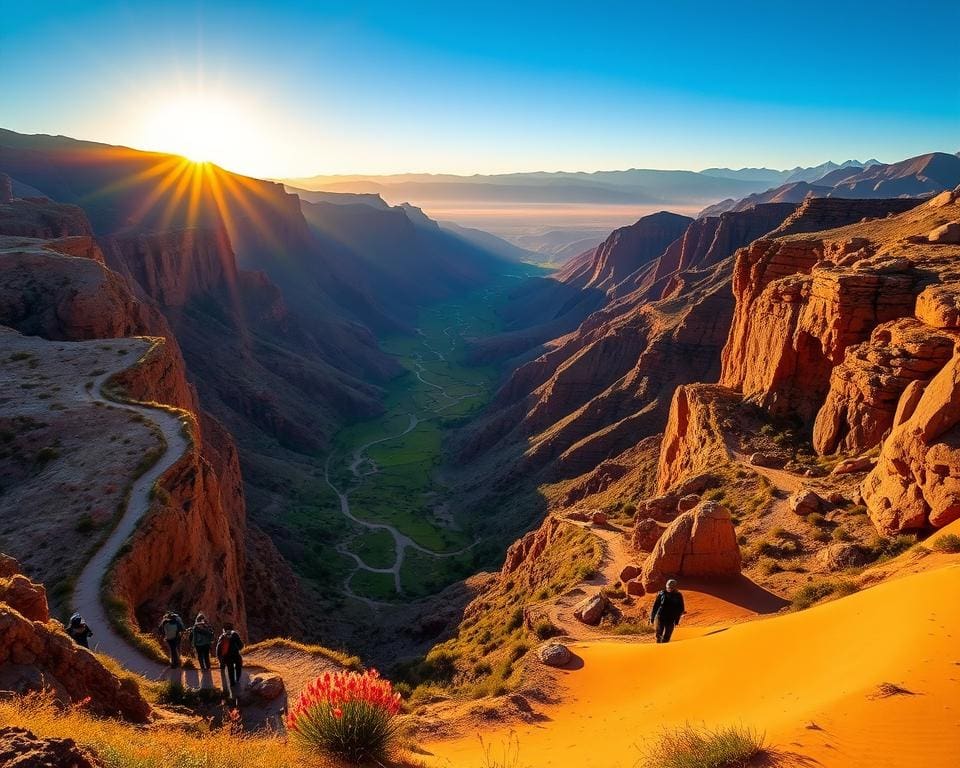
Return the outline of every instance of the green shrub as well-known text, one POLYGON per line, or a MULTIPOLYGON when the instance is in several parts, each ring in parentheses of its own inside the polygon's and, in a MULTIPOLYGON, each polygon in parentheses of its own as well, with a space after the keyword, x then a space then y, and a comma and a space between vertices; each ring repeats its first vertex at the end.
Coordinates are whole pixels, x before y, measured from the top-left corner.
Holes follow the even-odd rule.
POLYGON ((946 534, 938 537, 931 546, 935 551, 943 553, 960 553, 960 535, 952 534, 946 534))
POLYGON ((687 724, 675 729, 663 732, 659 739, 649 749, 640 762, 641 768, 743 768, 767 752, 764 735, 744 726, 731 726, 712 730, 687 724))
POLYGON ((829 597, 840 597, 855 593, 859 589, 854 583, 847 581, 837 581, 823 580, 806 584, 797 591, 792 601, 792 607, 796 610, 803 610, 829 597))
POLYGON ((548 620, 542 620, 537 622, 533 630, 535 635, 541 640, 545 640, 558 635, 561 634, 561 630, 548 620))

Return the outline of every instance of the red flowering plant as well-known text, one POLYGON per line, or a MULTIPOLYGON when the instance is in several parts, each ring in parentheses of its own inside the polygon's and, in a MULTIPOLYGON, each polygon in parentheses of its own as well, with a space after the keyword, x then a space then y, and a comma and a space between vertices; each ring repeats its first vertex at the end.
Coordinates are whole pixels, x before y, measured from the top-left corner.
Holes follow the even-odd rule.
POLYGON ((297 701, 290 707, 286 721, 288 731, 292 739, 304 747, 341 758, 355 764, 370 760, 380 762, 386 759, 397 733, 396 717, 401 705, 400 695, 394 692, 390 682, 380 678, 376 670, 371 669, 361 674, 350 672, 327 672, 306 686, 297 701))

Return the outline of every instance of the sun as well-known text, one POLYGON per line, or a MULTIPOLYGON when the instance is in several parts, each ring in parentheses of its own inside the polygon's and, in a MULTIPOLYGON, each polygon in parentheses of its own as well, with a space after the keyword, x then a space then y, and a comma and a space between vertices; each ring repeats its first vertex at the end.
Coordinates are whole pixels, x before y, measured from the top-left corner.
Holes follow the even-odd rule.
POLYGON ((238 134, 242 133, 246 122, 236 106, 221 98, 198 96, 181 96, 160 103, 154 113, 148 118, 147 128, 150 135, 148 139, 153 148, 183 156, 195 163, 216 162, 223 164, 229 160, 237 140, 238 134))

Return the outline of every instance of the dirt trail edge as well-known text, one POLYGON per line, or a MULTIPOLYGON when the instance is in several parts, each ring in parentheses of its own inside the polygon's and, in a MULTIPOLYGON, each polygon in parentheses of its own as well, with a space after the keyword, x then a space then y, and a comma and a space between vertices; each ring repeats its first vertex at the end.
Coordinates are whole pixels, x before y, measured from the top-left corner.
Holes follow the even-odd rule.
POLYGON ((78 578, 72 600, 73 609, 81 614, 94 633, 91 639, 93 649, 112 657, 128 670, 152 679, 158 679, 173 671, 147 657, 127 642, 111 625, 101 598, 101 583, 113 560, 149 509, 151 490, 156 480, 183 456, 188 448, 188 442, 182 433, 182 424, 177 415, 159 408, 110 401, 103 393, 103 385, 116 373, 129 367, 129 361, 121 366, 98 377, 87 394, 90 400, 101 402, 110 407, 119 408, 142 415, 160 429, 166 442, 166 450, 155 464, 133 483, 125 512, 111 534, 87 563, 78 578))

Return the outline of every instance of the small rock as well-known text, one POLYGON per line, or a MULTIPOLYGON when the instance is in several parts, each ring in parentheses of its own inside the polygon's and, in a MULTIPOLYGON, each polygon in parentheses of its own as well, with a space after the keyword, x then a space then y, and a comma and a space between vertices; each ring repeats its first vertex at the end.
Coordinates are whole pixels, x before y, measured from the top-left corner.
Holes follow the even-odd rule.
POLYGON ((839 505, 844 503, 846 499, 843 493, 839 491, 831 491, 827 497, 827 501, 834 505, 839 505))
POLYGON ((642 596, 646 593, 641 579, 635 578, 625 583, 625 590, 628 595, 635 596, 642 596))
POLYGON ((528 714, 532 713, 532 708, 528 700, 520 694, 511 694, 507 699, 517 710, 523 713, 528 714))
POLYGON ((600 621, 609 604, 607 598, 600 593, 588 598, 576 606, 574 613, 575 618, 585 624, 596 626, 600 621))
POLYGON ((622 583, 626 583, 637 576, 641 571, 641 566, 634 564, 628 564, 621 570, 619 578, 622 583))
POLYGON ((868 457, 855 457, 857 458, 846 459, 837 464, 830 474, 837 475, 855 473, 867 471, 875 465, 875 459, 868 457))
POLYGON ((701 500, 700 496, 696 494, 689 494, 684 496, 678 501, 677 510, 681 513, 694 508, 701 500))
POLYGON ((602 526, 607 524, 608 521, 607 516, 603 511, 597 510, 592 513, 591 518, 591 523, 594 525, 602 526))
POLYGON ((819 467, 812 467, 803 472, 804 476, 809 477, 820 477, 826 474, 825 470, 819 467))
POLYGON ((253 674, 249 680, 248 691, 250 695, 254 696, 264 701, 273 701, 280 697, 285 691, 285 687, 283 679, 279 675, 271 674, 253 674))
POLYGON ((797 515, 804 516, 814 513, 821 513, 824 507, 824 500, 814 491, 807 489, 801 489, 790 497, 789 502, 790 509, 797 515))
POLYGON ((960 244, 960 222, 950 222, 934 229, 928 233, 927 238, 930 243, 943 244, 960 244))
POLYGON ((557 667, 564 667, 572 660, 572 654, 566 646, 557 642, 552 642, 541 646, 538 651, 538 655, 541 661, 548 666, 557 667))

